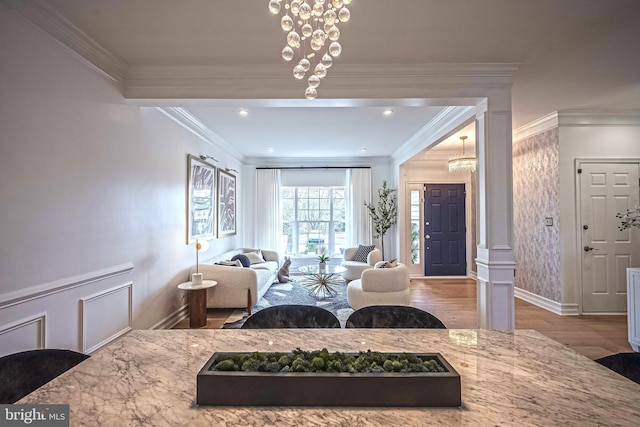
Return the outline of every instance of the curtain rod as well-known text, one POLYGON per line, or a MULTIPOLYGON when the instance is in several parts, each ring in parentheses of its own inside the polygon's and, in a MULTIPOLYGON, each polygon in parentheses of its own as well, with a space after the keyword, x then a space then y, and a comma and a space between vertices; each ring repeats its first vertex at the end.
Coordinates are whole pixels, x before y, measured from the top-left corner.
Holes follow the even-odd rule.
POLYGON ((371 169, 371 167, 364 166, 344 167, 329 166, 321 167, 320 166, 316 167, 313 166, 309 167, 301 166, 299 167, 256 167, 256 170, 265 170, 280 169, 284 170, 297 169, 371 169))

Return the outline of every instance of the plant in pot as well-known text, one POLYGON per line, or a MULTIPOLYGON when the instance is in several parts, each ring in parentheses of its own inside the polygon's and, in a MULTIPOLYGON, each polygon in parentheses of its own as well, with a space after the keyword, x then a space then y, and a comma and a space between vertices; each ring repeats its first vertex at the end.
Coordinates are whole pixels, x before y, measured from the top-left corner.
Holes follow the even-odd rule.
POLYGON ((381 237, 381 247, 383 259, 384 259, 384 236, 391 227, 397 223, 397 202, 396 189, 392 189, 387 186, 387 182, 383 180, 383 185, 378 191, 378 203, 376 207, 372 203, 364 201, 364 204, 368 209, 373 222, 374 238, 381 237))
POLYGON ((319 265, 319 269, 322 273, 322 271, 326 271, 327 266, 326 262, 330 260, 330 258, 329 256, 325 254, 322 254, 318 256, 319 265))

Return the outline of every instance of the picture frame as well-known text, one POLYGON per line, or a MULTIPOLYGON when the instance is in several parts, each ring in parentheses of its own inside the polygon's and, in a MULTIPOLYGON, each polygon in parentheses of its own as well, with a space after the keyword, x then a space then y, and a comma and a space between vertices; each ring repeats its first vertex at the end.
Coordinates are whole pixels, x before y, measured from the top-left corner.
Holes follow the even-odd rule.
POLYGON ((217 195, 218 199, 218 228, 217 226, 218 237, 224 237, 231 236, 236 234, 236 219, 237 215, 236 204, 236 177, 233 175, 221 169, 218 169, 218 191, 217 195))
POLYGON ((217 179, 216 168, 210 164, 193 155, 189 154, 187 164, 187 240, 187 244, 194 243, 198 240, 208 240, 216 237, 216 189, 217 179))

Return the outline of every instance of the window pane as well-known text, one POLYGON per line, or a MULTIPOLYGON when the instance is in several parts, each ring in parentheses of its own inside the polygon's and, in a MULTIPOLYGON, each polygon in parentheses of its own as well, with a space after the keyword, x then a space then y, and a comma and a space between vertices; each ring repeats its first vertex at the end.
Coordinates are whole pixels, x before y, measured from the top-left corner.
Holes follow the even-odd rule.
POLYGON ((411 221, 411 264, 421 264, 420 243, 419 228, 420 230, 419 222, 415 221, 411 221))
POLYGON ((419 201, 420 196, 420 192, 417 190, 411 190, 410 194, 411 202, 409 202, 413 205, 416 205, 420 203, 420 199, 419 201))
POLYGON ((332 255, 342 254, 345 247, 345 214, 344 187, 283 187, 282 198, 283 210, 282 214, 283 226, 281 238, 281 245, 285 246, 288 254, 296 256, 307 256, 312 257, 323 252, 332 255), (297 196, 297 210, 295 209, 297 196))
POLYGON ((414 220, 419 220, 420 218, 420 207, 418 206, 411 206, 411 219, 414 220))

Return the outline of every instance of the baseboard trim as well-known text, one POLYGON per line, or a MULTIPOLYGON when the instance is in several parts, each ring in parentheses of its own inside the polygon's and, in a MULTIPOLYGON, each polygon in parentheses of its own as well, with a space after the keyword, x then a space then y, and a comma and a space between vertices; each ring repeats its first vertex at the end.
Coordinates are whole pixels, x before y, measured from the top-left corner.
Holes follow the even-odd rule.
POLYGON ((188 304, 186 304, 179 308, 149 328, 153 330, 160 329, 170 329, 178 323, 189 316, 189 308, 188 304))
POLYGON ((515 287, 514 292, 515 297, 544 309, 558 315, 568 316, 571 315, 579 315, 578 304, 564 304, 557 302, 523 289, 515 287))

